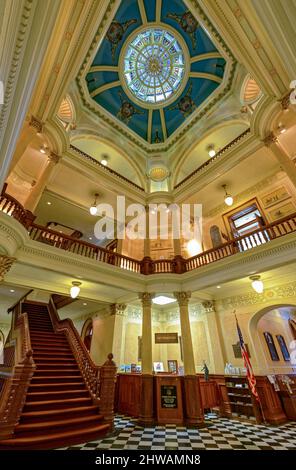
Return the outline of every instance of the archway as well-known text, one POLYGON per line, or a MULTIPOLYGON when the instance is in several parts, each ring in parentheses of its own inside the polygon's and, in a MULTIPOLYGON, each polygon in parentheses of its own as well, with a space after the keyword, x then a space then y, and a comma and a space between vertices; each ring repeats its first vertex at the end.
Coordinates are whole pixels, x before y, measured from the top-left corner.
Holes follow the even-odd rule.
POLYGON ((256 358, 258 372, 263 375, 268 374, 285 374, 293 373, 293 368, 295 365, 291 363, 291 359, 284 349, 286 344, 289 353, 292 353, 289 347, 294 338, 290 324, 288 319, 296 320, 296 304, 275 304, 264 307, 253 315, 249 322, 249 332, 250 338, 256 358))
POLYGON ((90 352, 92 339, 93 333, 93 323, 91 318, 90 318, 88 319, 87 319, 83 326, 81 334, 82 339, 88 351, 90 352))

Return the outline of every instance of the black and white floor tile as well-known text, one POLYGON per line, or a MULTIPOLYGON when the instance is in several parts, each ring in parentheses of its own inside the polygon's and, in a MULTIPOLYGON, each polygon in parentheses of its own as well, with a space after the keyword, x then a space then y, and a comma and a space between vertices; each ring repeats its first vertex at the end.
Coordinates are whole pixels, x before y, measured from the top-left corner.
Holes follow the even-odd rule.
POLYGON ((115 420, 115 431, 113 435, 99 440, 72 446, 61 450, 140 450, 224 450, 296 450, 296 422, 291 422, 277 427, 244 423, 239 421, 222 418, 206 419, 207 427, 200 429, 194 429, 173 425, 161 425, 143 428, 137 424, 137 420, 126 416, 118 415, 115 420))

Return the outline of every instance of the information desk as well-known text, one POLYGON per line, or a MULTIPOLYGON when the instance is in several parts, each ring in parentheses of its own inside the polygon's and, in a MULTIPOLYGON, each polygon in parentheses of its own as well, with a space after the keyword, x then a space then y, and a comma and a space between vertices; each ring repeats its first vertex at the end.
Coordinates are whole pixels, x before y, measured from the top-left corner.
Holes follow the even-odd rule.
POLYGON ((164 374, 156 374, 155 379, 156 394, 157 406, 156 408, 157 412, 157 419, 158 423, 163 424, 176 424, 183 423, 183 410, 182 397, 181 378, 180 376, 164 374))

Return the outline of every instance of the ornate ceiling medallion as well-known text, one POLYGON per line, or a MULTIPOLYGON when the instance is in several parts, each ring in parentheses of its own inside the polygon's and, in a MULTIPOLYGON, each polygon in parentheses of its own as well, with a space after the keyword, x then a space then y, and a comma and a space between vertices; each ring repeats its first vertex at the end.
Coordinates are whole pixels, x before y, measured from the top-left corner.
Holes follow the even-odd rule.
POLYGON ((166 25, 160 25, 154 26, 152 25, 148 28, 139 28, 128 38, 120 56, 119 65, 121 80, 124 90, 133 101, 145 108, 157 108, 166 106, 176 100, 183 91, 188 79, 188 71, 190 59, 186 44, 182 37, 174 30, 169 29, 166 25))

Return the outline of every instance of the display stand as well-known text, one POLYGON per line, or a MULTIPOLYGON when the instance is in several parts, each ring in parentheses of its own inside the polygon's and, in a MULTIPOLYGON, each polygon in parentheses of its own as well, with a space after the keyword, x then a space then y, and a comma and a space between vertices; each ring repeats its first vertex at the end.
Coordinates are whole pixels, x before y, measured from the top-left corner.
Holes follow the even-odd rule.
POLYGON ((231 376, 226 375, 225 378, 227 393, 231 410, 231 417, 244 421, 246 420, 251 422, 262 423, 262 417, 259 405, 250 390, 248 385, 248 381, 246 377, 238 376, 231 376))

